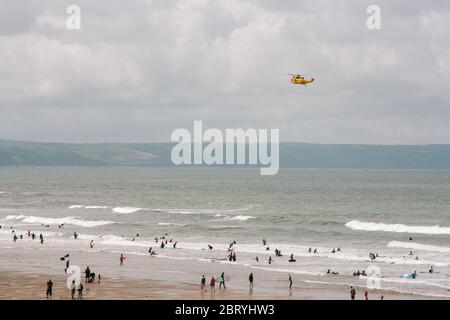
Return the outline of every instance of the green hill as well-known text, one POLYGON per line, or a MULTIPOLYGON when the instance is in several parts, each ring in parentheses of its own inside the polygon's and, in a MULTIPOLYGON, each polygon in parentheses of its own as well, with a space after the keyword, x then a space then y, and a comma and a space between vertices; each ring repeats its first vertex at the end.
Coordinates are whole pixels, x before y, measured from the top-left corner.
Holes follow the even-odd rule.
MULTIPOLYGON (((292 143, 280 143, 280 166, 296 168, 389 169, 450 169, 450 145, 339 145, 292 143)), ((162 167, 173 166, 170 155, 173 144, 169 143, 144 143, 140 144, 130 143, 69 144, 63 143, 50 143, 24 142, 0 140, 0 166, 153 166, 162 167)))

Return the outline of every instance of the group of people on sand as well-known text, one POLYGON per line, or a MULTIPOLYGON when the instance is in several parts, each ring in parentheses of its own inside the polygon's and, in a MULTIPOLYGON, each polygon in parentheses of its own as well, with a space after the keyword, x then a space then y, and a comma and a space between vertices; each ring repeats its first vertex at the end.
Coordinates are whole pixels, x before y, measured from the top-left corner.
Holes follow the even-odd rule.
MULTIPOLYGON (((213 276, 212 275, 209 282, 210 286, 210 292, 213 293, 216 291, 216 282, 220 283, 219 284, 219 289, 224 288, 222 289, 226 289, 225 282, 225 276, 223 271, 221 274, 217 279, 213 276)), ((206 285, 206 278, 203 274, 200 283, 200 288, 202 293, 207 292, 206 285)), ((254 284, 254 277, 253 273, 250 273, 248 278, 249 284, 249 288, 250 292, 253 292, 254 284)), ((289 288, 291 291, 293 284, 293 282, 291 274, 288 274, 289 288)))
MULTIPOLYGON (((83 293, 84 287, 81 281, 77 284, 75 280, 72 280, 72 281, 69 286, 71 295, 71 299, 75 299, 75 295, 77 291, 78 293, 77 298, 82 300, 83 296, 83 293)), ((94 283, 95 281, 96 275, 95 273, 91 271, 89 266, 87 266, 84 272, 85 274, 85 283, 94 283)), ((46 284, 46 296, 47 300, 52 298, 53 290, 53 282, 50 278, 46 284)), ((99 274, 97 278, 97 283, 101 284, 101 275, 99 274)), ((68 266, 68 263, 65 265, 68 266)))
MULTIPOLYGON (((350 296, 351 300, 356 300, 356 290, 352 285, 350 288, 350 296)), ((366 289, 364 292, 364 300, 369 300, 368 292, 366 289)), ((384 296, 381 292, 380 296, 380 300, 384 300, 384 296)))
MULTIPOLYGON (((225 280, 225 276, 223 271, 220 276, 217 277, 217 279, 213 276, 212 275, 209 282, 210 286, 210 292, 213 293, 216 291, 216 282, 220 283, 219 284, 219 289, 226 289, 225 280)), ((201 281, 200 284, 200 288, 202 292, 202 293, 207 291, 206 286, 206 279, 205 275, 202 275, 201 281)))

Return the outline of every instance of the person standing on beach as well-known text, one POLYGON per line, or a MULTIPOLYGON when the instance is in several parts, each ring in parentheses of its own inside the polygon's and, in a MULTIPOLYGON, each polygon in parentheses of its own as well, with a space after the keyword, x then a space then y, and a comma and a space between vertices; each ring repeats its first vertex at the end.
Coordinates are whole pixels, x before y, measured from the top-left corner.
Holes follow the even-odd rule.
POLYGON ((365 300, 369 300, 368 297, 368 291, 366 290, 364 294, 364 296, 365 300))
POLYGON ((80 282, 78 286, 78 299, 82 300, 80 299, 82 299, 83 290, 84 288, 81 282, 80 282))
POLYGON ((91 272, 89 266, 87 266, 87 268, 85 270, 85 282, 88 282, 90 278, 91 274, 91 272))
POLYGON ((121 254, 119 259, 120 261, 120 265, 122 266, 125 259, 126 258, 122 255, 124 254, 121 254))
POLYGON ((291 274, 288 275, 289 284, 289 288, 291 291, 293 282, 292 279, 291 274))
POLYGON ((350 291, 351 300, 355 300, 356 292, 356 291, 352 285, 350 291))
POLYGON ((204 275, 203 274, 201 281, 201 291, 203 292, 205 291, 206 279, 204 275))
POLYGON ((223 284, 223 288, 226 289, 225 282, 225 277, 223 271, 219 279, 219 290, 223 284))
POLYGON ((215 292, 215 284, 216 280, 215 280, 214 276, 212 276, 210 281, 210 285, 211 293, 214 292, 215 292))
POLYGON ((76 289, 75 280, 72 280, 72 282, 70 286, 71 294, 71 298, 74 299, 75 291, 76 289))
POLYGON ((254 280, 253 273, 250 273, 249 278, 249 287, 250 291, 253 291, 253 282, 254 280))
POLYGON ((52 295, 52 291, 53 283, 51 279, 50 278, 47 282, 46 298, 48 299, 50 297, 51 299, 52 295))

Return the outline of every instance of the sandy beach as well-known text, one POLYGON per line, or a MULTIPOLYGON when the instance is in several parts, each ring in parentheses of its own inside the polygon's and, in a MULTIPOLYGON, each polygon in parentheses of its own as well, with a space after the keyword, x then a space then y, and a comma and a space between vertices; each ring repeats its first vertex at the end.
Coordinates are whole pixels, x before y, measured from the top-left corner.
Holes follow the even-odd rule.
MULTIPOLYGON (((248 289, 247 278, 247 270, 240 266, 220 266, 190 261, 186 263, 176 265, 166 259, 134 257, 129 259, 122 267, 117 262, 113 268, 105 264, 117 258, 109 253, 79 253, 74 255, 74 260, 84 266, 86 261, 91 261, 90 268, 98 273, 101 269, 101 282, 85 283, 84 274, 80 274, 85 287, 83 299, 130 299, 207 300, 214 299, 218 300, 265 299, 349 299, 349 288, 343 286, 339 287, 308 282, 308 277, 294 277, 294 284, 292 290, 288 289, 287 281, 282 281, 281 277, 272 273, 268 275, 263 271, 256 273, 255 288, 251 294, 248 289), (207 284, 207 291, 202 293, 198 285, 202 272, 206 266, 212 274, 217 274, 223 269, 227 276, 227 289, 219 289, 216 285, 216 291, 211 293, 207 284), (137 268, 147 268, 153 276, 142 278, 137 268), (258 278, 264 279, 265 283, 258 282, 258 278), (268 281, 268 277, 275 277, 268 281)), ((60 253, 53 251, 49 252, 41 250, 24 250, 19 248, 1 249, 1 257, 8 257, 0 267, 0 299, 17 299, 36 300, 45 299, 46 283, 50 278, 54 282, 52 299, 71 299, 70 291, 67 287, 67 278, 62 270, 57 269, 65 264, 59 261, 60 253), (53 256, 54 264, 48 264, 48 256, 53 256), (21 264, 21 272, 13 271, 18 269, 18 260, 21 264)), ((379 299, 380 294, 384 295, 385 299, 427 299, 428 297, 417 295, 401 294, 394 292, 378 290, 369 290, 369 299, 379 299)), ((357 287, 357 300, 363 299, 364 289, 357 287)))

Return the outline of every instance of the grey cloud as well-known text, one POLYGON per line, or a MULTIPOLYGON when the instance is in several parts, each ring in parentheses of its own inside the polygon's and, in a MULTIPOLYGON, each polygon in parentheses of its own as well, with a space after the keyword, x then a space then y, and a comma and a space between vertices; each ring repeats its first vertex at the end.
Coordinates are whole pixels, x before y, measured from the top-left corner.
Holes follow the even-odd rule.
POLYGON ((171 131, 181 126, 191 128, 193 120, 204 120, 207 126, 221 128, 232 127, 280 128, 281 140, 330 143, 450 143, 449 111, 450 59, 450 5, 445 1, 376 1, 382 10, 382 31, 370 31, 365 27, 366 9, 372 1, 239 1, 235 0, 135 1, 23 1, 20 5, 7 3, 0 15, 0 87, 0 138, 49 141, 168 141, 171 131), (82 30, 72 31, 65 29, 66 7, 74 2, 82 9, 82 30), (292 71, 314 76, 318 81, 305 88, 291 85, 287 75, 292 71))

